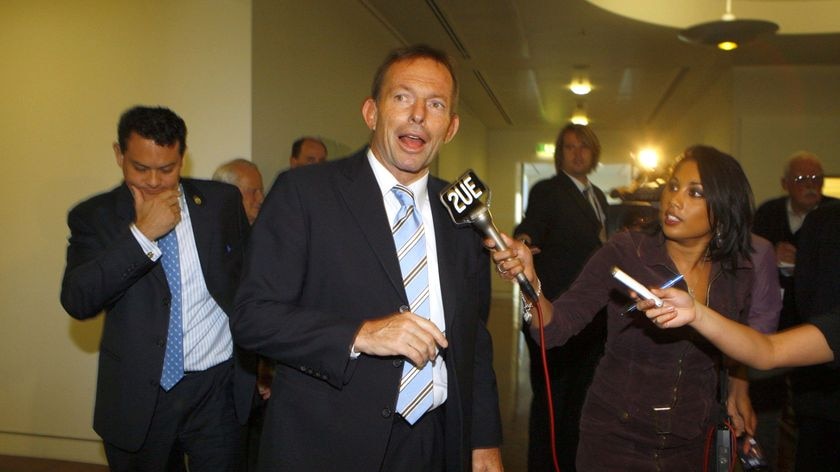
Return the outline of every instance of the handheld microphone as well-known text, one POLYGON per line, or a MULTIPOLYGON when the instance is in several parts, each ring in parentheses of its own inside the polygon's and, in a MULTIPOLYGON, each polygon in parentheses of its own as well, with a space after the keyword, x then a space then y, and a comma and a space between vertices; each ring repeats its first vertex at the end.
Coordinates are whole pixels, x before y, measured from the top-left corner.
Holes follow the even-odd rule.
MULTIPOLYGON (((493 240, 500 251, 508 249, 492 220, 492 216, 489 209, 489 190, 478 177, 473 170, 469 169, 449 186, 439 193, 439 198, 449 212, 452 219, 457 225, 472 224, 484 234, 493 240), (486 193, 488 197, 488 204, 483 203, 480 199, 486 193)), ((521 289, 535 304, 538 300, 538 296, 532 286, 522 272, 515 277, 521 289)))

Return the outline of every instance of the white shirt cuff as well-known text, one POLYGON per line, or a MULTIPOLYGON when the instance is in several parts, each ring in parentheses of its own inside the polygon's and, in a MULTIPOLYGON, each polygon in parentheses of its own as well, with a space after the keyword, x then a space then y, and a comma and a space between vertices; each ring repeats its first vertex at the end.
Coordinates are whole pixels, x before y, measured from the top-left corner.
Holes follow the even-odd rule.
POLYGON ((137 241, 148 258, 153 261, 157 261, 161 257, 162 253, 160 249, 156 243, 150 240, 138 229, 133 222, 130 226, 130 230, 137 241))

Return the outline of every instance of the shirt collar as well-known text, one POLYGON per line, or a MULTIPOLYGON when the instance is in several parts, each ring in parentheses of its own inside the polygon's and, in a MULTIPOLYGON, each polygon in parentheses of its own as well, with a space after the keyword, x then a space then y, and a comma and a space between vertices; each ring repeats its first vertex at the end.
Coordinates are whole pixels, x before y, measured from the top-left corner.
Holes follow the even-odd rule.
MULTIPOLYGON (((383 198, 387 197, 391 193, 391 189, 396 185, 402 185, 397 180, 381 163, 375 156, 369 147, 367 153, 368 161, 371 167, 383 198)), ((429 175, 428 170, 424 175, 410 184, 405 186, 414 194, 415 205, 421 208, 425 205, 428 200, 428 191, 427 186, 429 175)))
POLYGON ((583 183, 575 177, 561 170, 565 175, 569 177, 569 179, 573 182, 580 192, 583 192, 591 188, 591 183, 587 181, 587 183, 583 183))

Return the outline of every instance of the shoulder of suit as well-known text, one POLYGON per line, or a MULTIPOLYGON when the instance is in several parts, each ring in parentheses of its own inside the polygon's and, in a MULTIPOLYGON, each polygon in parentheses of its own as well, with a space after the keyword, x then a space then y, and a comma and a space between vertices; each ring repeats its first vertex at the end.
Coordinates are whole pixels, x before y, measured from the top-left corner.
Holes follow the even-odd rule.
POLYGON ((769 211, 778 210, 778 208, 785 208, 786 201, 788 197, 785 196, 781 197, 776 197, 765 201, 757 208, 756 213, 769 211))
POLYGON ((89 197, 74 205, 69 212, 71 214, 82 214, 87 213, 112 206, 121 199, 130 198, 131 196, 130 191, 123 183, 110 190, 89 197))

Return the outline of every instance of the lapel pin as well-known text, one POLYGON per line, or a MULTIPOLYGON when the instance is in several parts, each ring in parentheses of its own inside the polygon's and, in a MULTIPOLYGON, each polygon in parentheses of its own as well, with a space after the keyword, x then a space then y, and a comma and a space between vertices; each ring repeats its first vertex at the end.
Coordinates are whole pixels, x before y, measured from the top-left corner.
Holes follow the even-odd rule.
POLYGON ((196 205, 200 205, 202 204, 202 200, 199 196, 195 195, 194 197, 193 195, 193 200, 196 205))

